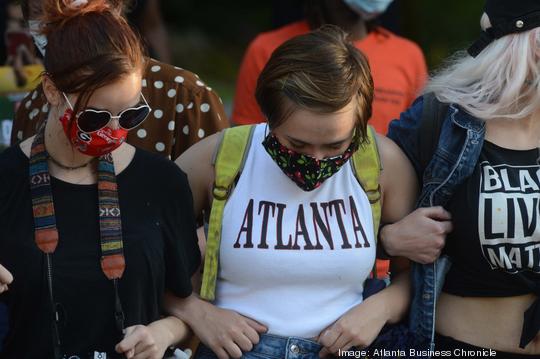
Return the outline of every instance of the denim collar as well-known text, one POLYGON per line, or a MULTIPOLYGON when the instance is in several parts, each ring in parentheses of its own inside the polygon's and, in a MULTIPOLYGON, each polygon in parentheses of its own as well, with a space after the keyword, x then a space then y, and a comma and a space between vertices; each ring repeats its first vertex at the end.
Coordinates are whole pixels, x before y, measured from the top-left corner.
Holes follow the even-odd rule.
POLYGON ((450 107, 451 114, 450 115, 453 122, 460 127, 477 133, 481 133, 485 131, 485 121, 479 119, 473 116, 465 111, 456 104, 451 104, 450 107))

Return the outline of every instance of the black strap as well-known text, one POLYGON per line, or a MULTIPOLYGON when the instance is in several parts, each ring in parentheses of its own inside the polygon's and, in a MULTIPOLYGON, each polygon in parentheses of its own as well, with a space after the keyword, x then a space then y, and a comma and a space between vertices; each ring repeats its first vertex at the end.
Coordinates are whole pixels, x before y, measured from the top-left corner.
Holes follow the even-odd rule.
POLYGON ((113 281, 115 297, 115 320, 117 328, 120 333, 124 334, 125 326, 125 315, 122 306, 119 293, 118 282, 118 278, 114 278, 113 281))
POLYGON ((420 126, 418 144, 419 142, 419 157, 422 173, 429 164, 437 147, 442 127, 449 105, 445 103, 440 102, 433 93, 429 93, 423 96, 423 111, 420 126))
MULTIPOLYGON (((55 302, 53 291, 52 260, 52 255, 47 253, 48 254, 44 254, 46 262, 46 274, 47 286, 51 311, 52 333, 54 359, 58 359, 69 358, 74 356, 78 356, 82 358, 86 358, 86 356, 72 355, 67 356, 62 354, 62 345, 59 328, 60 320, 60 315, 58 309, 58 303, 55 302)), ((125 323, 125 315, 122 306, 119 294, 118 279, 113 279, 113 283, 115 296, 115 322, 119 333, 124 333, 125 323)), ((93 358, 94 354, 89 354, 87 358, 93 358)), ((109 354, 107 358, 111 357, 109 354)))
POLYGON ((47 253, 45 257, 47 287, 48 291, 51 310, 52 334, 54 357, 54 359, 62 359, 61 349, 62 345, 60 337, 59 328, 59 314, 57 309, 57 305, 55 302, 53 293, 52 272, 52 258, 51 254, 47 253))

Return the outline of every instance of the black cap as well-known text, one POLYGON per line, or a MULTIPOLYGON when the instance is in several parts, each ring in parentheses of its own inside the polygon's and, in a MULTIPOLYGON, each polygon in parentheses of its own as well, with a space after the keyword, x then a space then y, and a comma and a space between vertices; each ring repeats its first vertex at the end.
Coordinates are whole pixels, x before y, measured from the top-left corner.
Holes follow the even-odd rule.
POLYGON ((485 11, 489 17, 492 26, 481 33, 481 37, 469 47, 468 52, 471 56, 475 57, 493 41, 509 34, 522 32, 530 30, 540 26, 540 0, 486 0, 485 11))

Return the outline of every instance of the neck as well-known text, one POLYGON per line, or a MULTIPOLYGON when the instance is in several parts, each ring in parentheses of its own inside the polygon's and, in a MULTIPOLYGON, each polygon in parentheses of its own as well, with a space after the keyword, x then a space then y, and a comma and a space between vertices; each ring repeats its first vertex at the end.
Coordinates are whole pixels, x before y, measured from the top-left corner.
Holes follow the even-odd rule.
POLYGON ((502 121, 507 129, 519 132, 525 134, 523 135, 535 139, 540 139, 540 111, 536 111, 536 112, 525 118, 517 120, 502 120, 502 121))
POLYGON ((94 158, 83 154, 72 146, 63 129, 62 125, 59 120, 60 116, 57 110, 50 110, 45 130, 45 146, 50 156, 59 164, 64 167, 77 168, 89 163, 94 158))
POLYGON ((540 138, 540 111, 537 111, 527 118, 522 120, 522 126, 524 130, 528 131, 532 134, 535 134, 536 137, 540 138))
POLYGON ((336 25, 343 29, 346 32, 350 34, 351 40, 356 41, 360 40, 366 37, 368 33, 366 23, 362 16, 354 11, 343 1, 329 0, 323 0, 320 7, 321 15, 321 19, 323 23, 328 23, 336 25))
POLYGON ((501 146, 516 149, 528 149, 536 147, 540 147, 540 111, 537 112, 526 118, 518 120, 500 119, 494 119, 486 121, 486 138, 501 146))
POLYGON ((344 24, 343 29, 350 34, 352 40, 355 41, 361 40, 367 36, 368 32, 366 23, 362 20, 359 20, 354 23, 348 24, 344 24))

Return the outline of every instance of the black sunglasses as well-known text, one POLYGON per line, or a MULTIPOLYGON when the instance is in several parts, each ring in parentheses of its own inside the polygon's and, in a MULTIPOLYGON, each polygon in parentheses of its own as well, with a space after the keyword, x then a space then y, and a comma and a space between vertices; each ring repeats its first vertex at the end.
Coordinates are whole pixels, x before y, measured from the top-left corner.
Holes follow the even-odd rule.
MULTIPOLYGON (((85 109, 79 112, 76 117, 76 122, 80 131, 88 133, 95 132, 107 126, 112 119, 118 119, 119 125, 122 129, 130 130, 140 125, 147 117, 151 111, 151 109, 142 93, 141 96, 145 103, 135 107, 128 108, 122 111, 116 116, 112 115, 109 111, 103 110, 97 110, 90 108, 85 109)), ((63 94, 71 109, 73 110, 73 107, 65 94, 63 94)))

